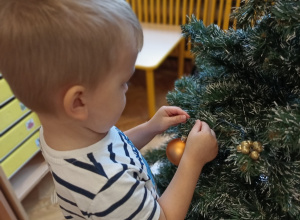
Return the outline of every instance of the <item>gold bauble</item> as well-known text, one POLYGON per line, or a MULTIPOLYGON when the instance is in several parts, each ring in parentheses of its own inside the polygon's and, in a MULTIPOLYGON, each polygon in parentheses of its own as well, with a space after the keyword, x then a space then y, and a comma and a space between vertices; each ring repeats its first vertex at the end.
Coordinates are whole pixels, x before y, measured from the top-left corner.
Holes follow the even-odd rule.
POLYGON ((253 160, 257 160, 259 158, 260 154, 256 151, 252 151, 250 154, 250 156, 253 160))
POLYGON ((253 150, 259 152, 259 153, 263 151, 263 148, 261 143, 257 141, 254 141, 253 144, 253 150))
POLYGON ((242 141, 241 144, 242 147, 247 146, 251 147, 250 146, 250 143, 249 145, 248 141, 242 141))
POLYGON ((237 152, 241 152, 242 150, 242 146, 240 145, 238 145, 236 149, 237 149, 237 152))
POLYGON ((247 142, 251 147, 253 145, 253 141, 249 140, 247 140, 247 142))
POLYGON ((169 142, 166 149, 167 158, 168 158, 170 162, 177 166, 178 166, 181 158, 183 154, 185 146, 185 142, 183 142, 180 138, 176 138, 169 142))
POLYGON ((246 146, 242 146, 241 152, 244 154, 249 154, 250 152, 250 146, 248 145, 244 145, 246 146))

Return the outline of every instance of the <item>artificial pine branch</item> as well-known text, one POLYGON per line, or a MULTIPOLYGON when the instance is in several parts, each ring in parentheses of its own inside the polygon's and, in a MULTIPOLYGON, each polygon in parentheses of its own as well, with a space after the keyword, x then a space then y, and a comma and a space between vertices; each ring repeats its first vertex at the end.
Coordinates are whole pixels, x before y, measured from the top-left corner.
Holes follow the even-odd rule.
MULTIPOLYGON (((187 136, 197 118, 207 122, 214 130, 218 138, 219 152, 216 159, 206 165, 203 169, 197 185, 187 219, 300 219, 300 39, 300 0, 248 0, 232 14, 237 23, 238 30, 231 28, 225 32, 215 25, 211 25, 207 27, 193 16, 189 19, 189 23, 181 27, 183 35, 191 40, 194 55, 198 73, 192 76, 183 77, 175 83, 175 89, 167 94, 167 99, 170 105, 176 105, 187 111, 191 117, 188 122, 169 129, 167 133, 176 137, 187 136), (247 153, 242 153, 237 146, 246 140, 259 141, 263 144, 262 151, 253 158, 247 153)), ((161 151, 159 156, 152 156, 152 162, 161 161, 160 174, 155 177, 161 192, 167 187, 177 169, 169 162, 161 151)))

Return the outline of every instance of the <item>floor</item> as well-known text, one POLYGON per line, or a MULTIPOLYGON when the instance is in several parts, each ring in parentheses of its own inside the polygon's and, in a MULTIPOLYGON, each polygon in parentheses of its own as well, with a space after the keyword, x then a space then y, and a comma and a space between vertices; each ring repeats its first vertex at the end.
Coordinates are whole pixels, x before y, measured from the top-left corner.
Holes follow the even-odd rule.
MULTIPOLYGON (((60 211, 57 203, 55 203, 54 189, 52 180, 49 173, 30 194, 23 200, 23 204, 29 216, 30 220, 63 220, 64 218, 60 211)), ((148 120, 147 104, 145 80, 145 75, 143 71, 137 70, 129 83, 129 89, 127 95, 127 105, 119 121, 116 126, 124 131, 148 120)), ((167 105, 165 97, 168 91, 172 90, 174 86, 174 82, 177 78, 177 59, 173 58, 168 58, 155 73, 155 78, 156 100, 157 108, 163 105, 167 105)), ((161 142, 165 141, 165 137, 158 135, 143 149, 142 153, 144 153, 148 148, 159 147, 161 142)), ((191 60, 185 60, 185 74, 189 74, 192 70, 193 65, 191 60)))

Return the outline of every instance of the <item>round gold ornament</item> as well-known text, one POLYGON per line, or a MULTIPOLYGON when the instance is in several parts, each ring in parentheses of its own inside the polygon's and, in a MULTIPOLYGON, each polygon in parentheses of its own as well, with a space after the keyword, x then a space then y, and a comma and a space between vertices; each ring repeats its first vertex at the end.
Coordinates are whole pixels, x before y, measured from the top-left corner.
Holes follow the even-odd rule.
POLYGON ((253 160, 257 160, 259 158, 260 154, 256 151, 252 151, 250 154, 250 156, 253 160))
POLYGON ((249 140, 247 140, 247 142, 251 147, 253 145, 253 141, 249 140))
POLYGON ((242 147, 246 146, 249 147, 250 150, 250 145, 248 141, 242 141, 241 144, 242 147))
POLYGON ((177 166, 178 166, 181 158, 183 154, 185 146, 185 142, 180 139, 181 138, 176 138, 169 142, 166 149, 167 158, 168 158, 170 162, 177 166))
POLYGON ((253 144, 253 150, 259 152, 259 153, 263 151, 263 148, 261 143, 257 141, 254 141, 253 144))
POLYGON ((242 151, 242 147, 243 146, 239 145, 237 147, 237 152, 241 152, 242 151))
POLYGON ((248 145, 244 146, 242 146, 241 152, 244 154, 249 154, 250 152, 250 146, 248 145))

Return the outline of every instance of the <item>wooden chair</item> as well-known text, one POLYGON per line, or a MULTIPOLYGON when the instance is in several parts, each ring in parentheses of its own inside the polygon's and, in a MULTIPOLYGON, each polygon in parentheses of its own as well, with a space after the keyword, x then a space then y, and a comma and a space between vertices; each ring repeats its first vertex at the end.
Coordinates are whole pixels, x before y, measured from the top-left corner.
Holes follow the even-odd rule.
POLYGON ((6 176, 0 165, 0 220, 17 220, 15 219, 22 220, 28 220, 28 217, 23 207, 20 203, 16 196, 14 191, 6 177, 6 176))
POLYGON ((126 0, 130 4, 142 25, 144 33, 144 45, 142 50, 139 54, 136 63, 136 69, 140 69, 146 71, 146 80, 148 104, 148 111, 150 119, 156 112, 155 97, 154 72, 167 57, 177 48, 178 64, 178 76, 179 78, 183 76, 184 64, 184 58, 192 58, 192 54, 190 52, 191 46, 189 42, 182 37, 180 25, 187 23, 187 16, 195 15, 197 19, 201 19, 207 25, 215 23, 225 30, 229 28, 229 17, 233 6, 239 7, 240 3, 240 0, 126 0))

